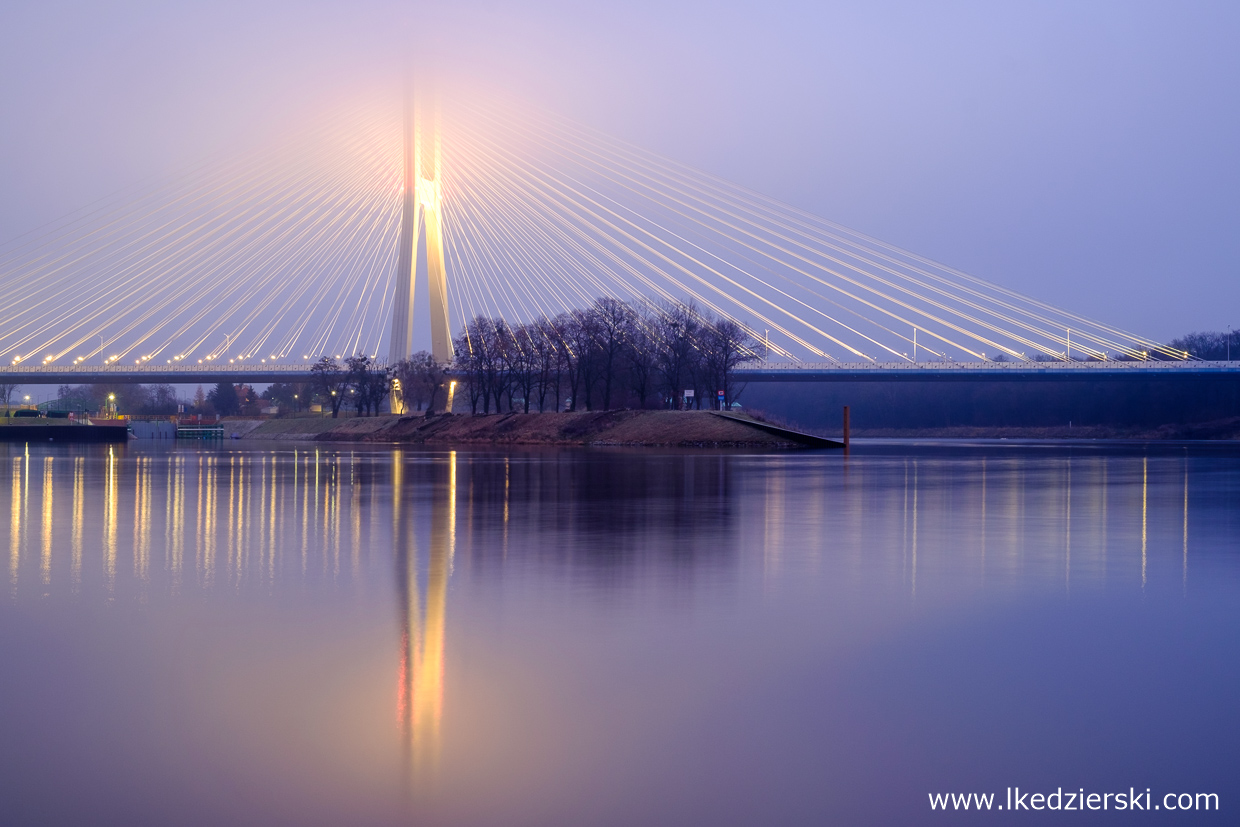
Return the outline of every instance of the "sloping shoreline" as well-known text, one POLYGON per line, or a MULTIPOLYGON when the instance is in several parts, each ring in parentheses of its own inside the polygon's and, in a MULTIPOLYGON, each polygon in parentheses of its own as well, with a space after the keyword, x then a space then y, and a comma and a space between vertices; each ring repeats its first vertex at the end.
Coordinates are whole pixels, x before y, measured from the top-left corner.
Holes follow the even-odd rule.
MULTIPOLYGON (((782 448, 807 447, 842 447, 838 443, 778 425, 728 414, 729 422, 714 412, 630 411, 432 416, 385 416, 358 418, 288 417, 264 421, 224 419, 225 434, 244 439, 431 444, 477 444, 584 445, 782 448)), ((960 426, 948 428, 853 429, 853 437, 871 439, 1018 439, 1051 440, 1240 440, 1240 417, 1208 423, 1142 428, 1087 426, 1049 428, 960 426)))
POLYGON ((245 433, 243 439, 340 441, 440 445, 456 444, 606 446, 721 447, 784 449, 806 447, 805 435, 783 432, 741 419, 719 417, 708 411, 687 412, 638 410, 559 413, 509 413, 485 415, 387 416, 342 419, 308 418, 272 419, 245 433))
POLYGON ((1201 440, 1220 441, 1240 441, 1240 417, 1197 423, 1170 424, 1153 427, 1129 427, 1098 425, 1087 425, 1047 427, 1013 426, 960 426, 937 428, 889 428, 879 429, 855 428, 852 436, 862 438, 915 439, 1022 439, 1049 440, 1130 440, 1167 441, 1201 440))

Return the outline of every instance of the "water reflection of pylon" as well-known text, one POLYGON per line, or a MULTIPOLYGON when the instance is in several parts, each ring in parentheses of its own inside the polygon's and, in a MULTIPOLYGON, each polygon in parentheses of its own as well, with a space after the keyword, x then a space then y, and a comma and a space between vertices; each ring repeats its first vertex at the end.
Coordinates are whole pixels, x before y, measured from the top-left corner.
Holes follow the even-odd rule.
POLYGON ((447 485, 435 485, 432 501, 430 544, 424 614, 418 578, 418 554, 411 511, 403 496, 404 471, 402 450, 393 453, 393 542, 396 560, 401 618, 401 640, 397 716, 411 770, 418 777, 437 768, 441 745, 441 724, 443 703, 444 641, 447 585, 451 573, 455 534, 456 452, 449 454, 447 485))

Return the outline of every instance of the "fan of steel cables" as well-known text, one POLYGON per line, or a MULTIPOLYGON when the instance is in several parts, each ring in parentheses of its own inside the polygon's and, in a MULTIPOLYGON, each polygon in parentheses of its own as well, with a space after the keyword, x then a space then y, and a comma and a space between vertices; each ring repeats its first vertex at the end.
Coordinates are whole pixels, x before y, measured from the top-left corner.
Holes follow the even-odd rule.
MULTIPOLYGON (((875 362, 1141 358, 1187 358, 1174 349, 962 273, 549 113, 492 100, 458 97, 439 104, 440 193, 451 324, 458 330, 477 315, 524 323, 589 305, 597 298, 692 304, 742 325, 769 345, 771 358, 801 361, 875 362)), ((128 190, 0 247, 0 359, 3 363, 68 365, 308 361, 326 355, 385 353, 396 278, 404 160, 400 106, 368 104, 337 112, 265 148, 191 165, 170 180, 128 190)))

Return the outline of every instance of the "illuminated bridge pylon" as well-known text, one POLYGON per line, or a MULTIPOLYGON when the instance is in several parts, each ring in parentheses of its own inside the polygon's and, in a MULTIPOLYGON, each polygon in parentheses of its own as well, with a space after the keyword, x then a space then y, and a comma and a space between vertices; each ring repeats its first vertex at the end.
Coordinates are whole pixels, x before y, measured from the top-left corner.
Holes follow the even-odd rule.
POLYGON ((450 363, 453 354, 443 240, 441 170, 442 153, 437 100, 415 95, 411 87, 406 96, 404 122, 404 171, 402 211, 388 358, 392 365, 412 354, 415 289, 418 274, 419 242, 424 237, 430 317, 432 354, 439 363, 450 363))

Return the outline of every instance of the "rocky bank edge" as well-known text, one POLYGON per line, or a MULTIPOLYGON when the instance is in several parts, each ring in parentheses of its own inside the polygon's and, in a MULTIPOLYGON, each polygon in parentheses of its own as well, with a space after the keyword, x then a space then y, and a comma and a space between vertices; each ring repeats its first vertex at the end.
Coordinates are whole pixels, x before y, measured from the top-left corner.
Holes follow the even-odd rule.
POLYGON ((225 421, 225 429, 247 439, 339 441, 427 444, 558 445, 790 448, 804 447, 739 421, 726 419, 705 411, 686 412, 625 410, 619 411, 560 413, 510 413, 486 415, 391 416, 339 419, 311 417, 268 420, 244 432, 225 421))

